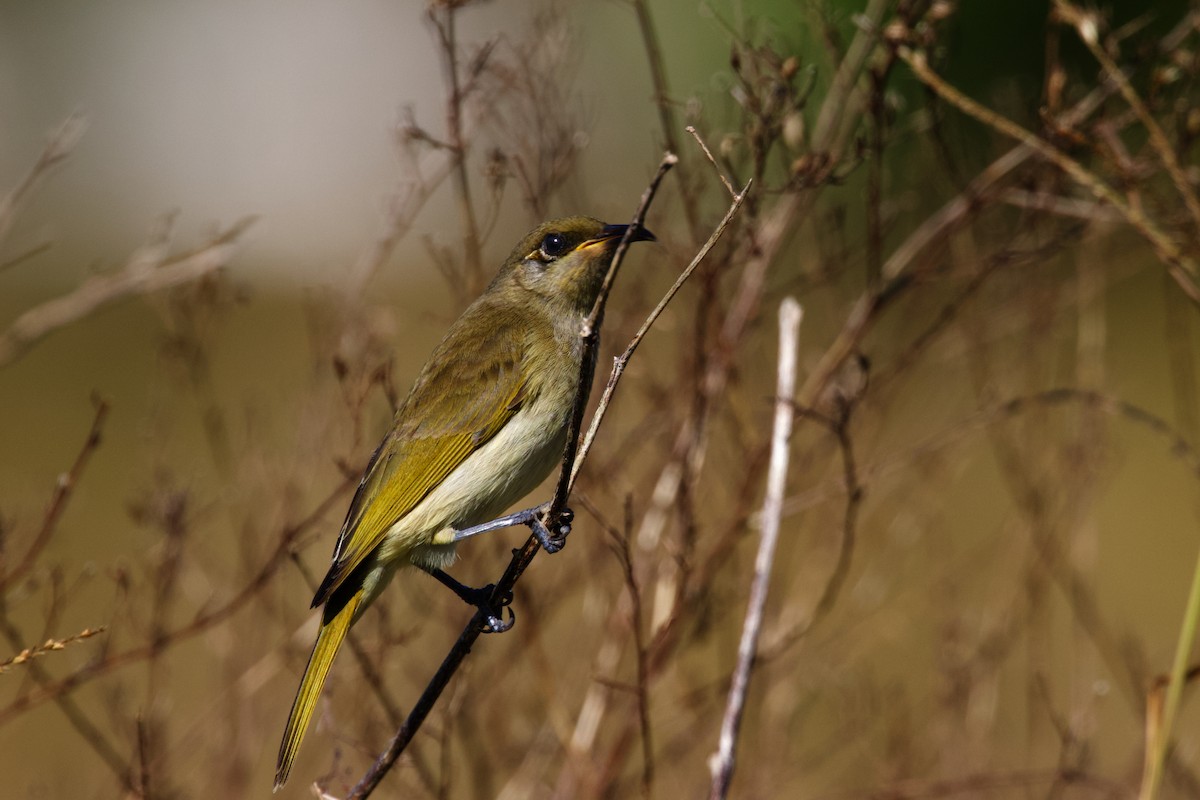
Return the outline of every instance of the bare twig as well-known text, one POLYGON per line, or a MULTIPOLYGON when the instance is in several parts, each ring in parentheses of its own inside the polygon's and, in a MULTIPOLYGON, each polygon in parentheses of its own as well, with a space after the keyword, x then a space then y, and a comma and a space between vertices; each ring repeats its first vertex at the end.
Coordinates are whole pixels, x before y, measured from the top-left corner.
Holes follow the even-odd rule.
MULTIPOLYGON (((121 783, 124 788, 132 790, 134 785, 126 760, 117 750, 115 746, 82 710, 71 696, 58 696, 54 700, 69 723, 121 783)), ((19 647, 23 638, 20 632, 9 618, 4 595, 0 593, 0 631, 12 646, 19 647)), ((36 661, 25 659, 28 675, 41 687, 51 682, 51 675, 36 661)))
POLYGON ((705 156, 713 167, 722 183, 731 197, 736 198, 739 196, 731 182, 725 175, 717 163, 706 143, 699 134, 695 127, 689 125, 686 129, 693 137, 701 148, 705 156))
POLYGON ((454 159, 442 150, 437 150, 428 154, 424 161, 430 162, 430 169, 426 170, 414 159, 413 170, 415 177, 404 179, 388 201, 383 230, 364 253, 357 259, 345 284, 347 295, 354 300, 360 298, 369 280, 389 258, 396 246, 409 231, 417 214, 451 173, 454 159))
POLYGON ((670 301, 712 249, 742 205, 752 184, 748 182, 740 193, 734 194, 734 199, 724 217, 707 240, 645 320, 623 353, 615 359, 612 371, 586 435, 580 447, 579 454, 571 473, 572 485, 592 444, 598 428, 607 410, 611 398, 629 360, 646 334, 670 301))
MULTIPOLYGON (((996 188, 1002 180, 1031 158, 1037 152, 1029 144, 1021 143, 998 158, 981 171, 962 192, 931 215, 898 246, 883 265, 882 273, 885 280, 892 280, 909 268, 919 254, 941 239, 970 216, 981 200, 996 188)), ((1113 89, 1107 85, 1092 91, 1070 109, 1055 120, 1056 124, 1068 128, 1075 126, 1096 111, 1112 93, 1113 89)))
POLYGON ((738 661, 733 677, 720 733, 718 749, 709 764, 713 774, 709 800, 723 800, 727 795, 733 776, 736 742, 740 727, 751 670, 754 661, 777 543, 790 454, 790 443, 794 414, 792 400, 795 392, 798 340, 802 309, 791 297, 784 299, 780 309, 780 344, 775 414, 766 494, 763 504, 760 545, 756 558, 750 597, 738 653, 738 661))
POLYGON ((1161 701, 1161 718, 1151 712, 1149 705, 1147 711, 1147 729, 1152 735, 1147 735, 1146 748, 1146 768, 1143 774, 1138 800, 1153 800, 1157 797, 1172 739, 1172 735, 1181 700, 1183 687, 1189 676, 1188 661, 1200 624, 1200 554, 1198 554, 1187 601, 1185 607, 1169 680, 1165 694, 1161 701), (1151 725, 1151 721, 1159 721, 1157 725, 1151 725))
POLYGON ((22 649, 19 653, 7 659, 0 661, 0 674, 50 653, 60 651, 75 643, 103 633, 108 629, 104 625, 94 628, 86 628, 78 633, 63 639, 49 639, 37 646, 22 649))
POLYGON ((1171 144, 1161 126, 1151 113, 1129 80, 1100 43, 1097 19, 1094 12, 1085 12, 1066 0, 1055 0, 1054 9, 1060 18, 1075 28, 1080 38, 1100 64, 1109 80, 1114 82, 1125 100, 1133 110, 1147 131, 1150 143, 1184 201, 1196 230, 1200 232, 1200 202, 1178 159, 1175 149, 1171 144))
POLYGON ((1146 239, 1188 297, 1200 305, 1200 287, 1195 283, 1200 270, 1193 258, 1136 204, 1129 202, 1099 176, 1055 146, 1008 119, 990 110, 958 91, 930 68, 924 53, 901 47, 898 52, 901 58, 908 64, 919 79, 944 99, 980 122, 1028 146, 1068 174, 1072 179, 1115 208, 1127 222, 1146 239))
MULTIPOLYGON (((97 397, 93 399, 95 410, 90 429, 72 465, 68 471, 59 475, 40 527, 21 560, 11 568, 0 569, 0 596, 10 589, 14 584, 30 571, 55 531, 73 491, 101 440, 101 435, 109 410, 108 403, 97 397)), ((0 567, 4 566, 4 557, 0 552, 0 567)))
POLYGON ((191 621, 149 643, 106 655, 55 681, 45 683, 36 691, 22 695, 0 709, 0 727, 28 710, 50 700, 56 700, 87 683, 128 666, 153 658, 164 649, 198 635, 227 620, 257 597, 282 564, 286 563, 291 552, 300 545, 301 534, 316 525, 333 506, 342 501, 343 496, 358 482, 353 478, 345 478, 302 519, 285 527, 281 532, 275 547, 252 577, 225 603, 197 614, 191 621))
MULTIPOLYGON (((669 89, 665 64, 655 24, 647 0, 632 0, 648 62, 650 76, 654 90, 654 100, 658 112, 664 148, 672 154, 681 152, 677 138, 677 125, 669 89)), ((687 189, 685 171, 681 170, 675 175, 679 183, 683 210, 693 239, 699 240, 700 222, 694 193, 687 189)))
MULTIPOLYGON (((449 84, 446 112, 446 121, 449 139, 448 145, 453 155, 452 169, 463 230, 467 284, 476 290, 482 288, 485 279, 482 272, 481 242, 471 193, 467 163, 469 141, 464 134, 465 105, 471 89, 471 81, 463 81, 457 41, 456 22, 460 3, 431 4, 428 14, 437 33, 449 84)), ((482 63, 471 65, 471 69, 482 69, 482 63)), ((486 61, 487 53, 486 48, 481 57, 486 61)))
POLYGON ((812 141, 814 150, 819 153, 828 153, 830 162, 836 162, 848 137, 843 129, 843 117, 854 118, 853 110, 848 100, 861 75, 867 60, 879 40, 880 22, 892 0, 870 0, 858 19, 862 22, 854 39, 848 48, 835 73, 825 101, 822 105, 813 130, 812 141))
POLYGON ((11 228, 17 208, 25 197, 30 194, 54 166, 67 158, 81 139, 87 128, 86 119, 79 115, 72 115, 66 119, 49 138, 38 159, 21 181, 0 200, 0 242, 4 239, 11 228))
MULTIPOLYGON (((617 247, 612 261, 592 310, 585 320, 580 334, 584 349, 576 400, 567 430, 567 443, 564 453, 561 472, 554 496, 548 508, 547 519, 554 519, 564 506, 590 447, 590 441, 586 441, 580 446, 580 434, 583 417, 594 374, 599 332, 611 288, 633 236, 642 226, 645 214, 663 178, 678 162, 678 157, 669 151, 663 157, 655 174, 643 195, 637 212, 617 247)), ((593 418, 593 424, 598 425, 598 421, 593 418)))
POLYGON ((137 788, 139 797, 146 800, 152 797, 151 763, 149 734, 146 722, 143 716, 139 714, 136 720, 137 761, 139 766, 137 788))
POLYGON ((193 281, 228 264, 245 230, 255 221, 255 217, 247 217, 215 235, 212 239, 194 251, 168 257, 169 236, 165 233, 134 254, 123 268, 113 273, 93 276, 72 291, 23 313, 0 336, 0 367, 7 366, 38 341, 54 331, 85 317, 102 307, 130 295, 150 293, 193 281))
POLYGON ((631 687, 600 677, 593 678, 596 682, 611 689, 630 691, 636 695, 642 746, 642 797, 652 798, 654 775, 653 749, 649 709, 649 693, 646 644, 643 629, 643 605, 641 588, 636 574, 631 542, 633 520, 632 497, 628 494, 625 499, 623 526, 619 529, 605 521, 600 510, 584 497, 580 498, 583 506, 601 523, 612 541, 612 548, 621 566, 627 593, 628 609, 628 618, 633 637, 635 649, 636 684, 631 687))

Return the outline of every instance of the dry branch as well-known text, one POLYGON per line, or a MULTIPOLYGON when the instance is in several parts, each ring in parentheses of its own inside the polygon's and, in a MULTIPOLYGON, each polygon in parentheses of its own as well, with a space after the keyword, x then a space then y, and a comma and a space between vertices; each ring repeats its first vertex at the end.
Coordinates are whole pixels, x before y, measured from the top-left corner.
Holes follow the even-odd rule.
POLYGON ((113 273, 93 276, 69 293, 44 303, 23 313, 0 336, 0 368, 10 364, 42 338, 89 315, 101 307, 129 296, 150 293, 193 281, 227 265, 235 252, 242 234, 255 221, 255 217, 247 217, 218 233, 209 241, 196 250, 172 256, 168 254, 170 239, 169 222, 163 232, 134 254, 123 268, 113 273))
POLYGON ((711 759, 712 781, 709 800, 722 800, 727 796, 735 764, 735 749, 742 718, 751 670, 755 659, 772 568, 778 541, 780 522, 790 456, 790 442, 794 416, 793 399, 795 391, 799 328, 803 309, 790 297, 784 300, 780 308, 778 374, 768 479, 761 520, 761 539, 755 563, 749 602, 738 650, 737 665, 732 680, 720 733, 718 750, 711 759))
POLYGON ((74 115, 63 122, 49 138, 38 159, 21 181, 0 200, 0 241, 2 241, 10 230, 18 208, 23 199, 30 194, 47 175, 53 167, 67 158, 81 139, 87 128, 86 120, 82 116, 74 115))
POLYGON ((0 597, 1 599, 18 581, 30 572, 53 535, 77 484, 91 458, 101 441, 101 436, 109 410, 108 403, 98 398, 92 398, 95 410, 91 426, 75 459, 68 471, 59 475, 38 531, 19 562, 9 568, 4 557, 0 554, 0 597))
POLYGON ((924 53, 901 46, 898 52, 919 79, 949 103, 980 122, 1024 144, 1055 165, 1098 198, 1114 207, 1128 223, 1148 241, 1179 286, 1192 301, 1200 305, 1200 287, 1196 283, 1200 270, 1195 260, 1137 204, 1128 201, 1098 175, 1047 141, 968 97, 949 84, 930 67, 924 53))
POLYGON ((106 626, 100 626, 95 628, 86 628, 78 633, 63 639, 49 639, 37 646, 22 649, 19 653, 7 659, 0 661, 0 674, 8 671, 14 667, 22 665, 53 652, 64 650, 69 646, 77 642, 87 639, 105 632, 106 626))

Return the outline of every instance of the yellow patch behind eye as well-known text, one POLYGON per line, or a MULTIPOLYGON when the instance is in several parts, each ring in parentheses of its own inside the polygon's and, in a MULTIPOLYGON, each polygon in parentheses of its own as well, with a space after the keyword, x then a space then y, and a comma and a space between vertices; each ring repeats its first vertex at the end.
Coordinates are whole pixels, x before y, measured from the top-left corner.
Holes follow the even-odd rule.
POLYGON ((620 237, 606 237, 585 241, 576 248, 580 250, 589 249, 593 247, 613 244, 615 241, 619 241, 620 237))

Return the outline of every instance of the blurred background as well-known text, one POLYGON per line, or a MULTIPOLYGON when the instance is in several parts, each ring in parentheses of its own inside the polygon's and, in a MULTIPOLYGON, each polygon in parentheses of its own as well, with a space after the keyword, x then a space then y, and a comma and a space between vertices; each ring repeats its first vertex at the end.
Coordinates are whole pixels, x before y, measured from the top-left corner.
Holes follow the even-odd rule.
MULTIPOLYGON (((1165 676, 1200 661, 1184 618, 1197 565, 1198 396, 1200 12, 1192 2, 1108 2, 1101 11, 1055 2, 953 4, 942 0, 293 2, 0 2, 0 706, 0 766, 6 797, 266 796, 285 717, 317 629, 310 601, 360 473, 426 355, 529 227, 561 214, 627 221, 665 148, 681 156, 646 219, 661 243, 632 250, 609 307, 599 377, 724 215, 734 188, 753 183, 737 216, 632 359, 573 501, 576 528, 562 554, 539 557, 516 589, 514 631, 483 639, 376 796, 472 798, 679 797, 706 793, 757 549, 775 383, 777 306, 789 294, 803 304, 799 395, 782 529, 738 750, 733 795, 768 798, 1144 798, 1165 720, 1173 722, 1158 797, 1200 798, 1200 713, 1189 685, 1172 699, 1165 676)), ((336 665, 284 796, 345 795, 386 743, 472 613, 423 574, 403 574, 360 624, 336 665)), ((472 585, 496 581, 526 531, 512 529, 464 545, 453 574, 472 585)))

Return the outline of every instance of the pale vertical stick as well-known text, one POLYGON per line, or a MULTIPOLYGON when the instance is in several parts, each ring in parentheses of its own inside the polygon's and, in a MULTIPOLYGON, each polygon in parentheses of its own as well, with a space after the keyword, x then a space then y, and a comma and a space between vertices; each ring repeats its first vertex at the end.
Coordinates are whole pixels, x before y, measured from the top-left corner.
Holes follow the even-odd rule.
POLYGON ((1180 702, 1183 686, 1187 679, 1189 657, 1200 626, 1200 557, 1198 557, 1193 574, 1181 630, 1165 697, 1157 708, 1153 696, 1147 704, 1147 726, 1145 768, 1137 800, 1157 800, 1168 753, 1171 745, 1171 736, 1180 702))
POLYGON ((710 759, 712 778, 710 800, 724 800, 730 786, 734 765, 734 751, 743 713, 750 675, 756 653, 771 571, 776 549, 790 454, 789 446, 793 425, 797 354, 802 308, 794 298, 787 297, 780 306, 780 343, 775 411, 766 491, 761 519, 761 539, 756 559, 748 607, 738 651, 738 660, 732 679, 717 750, 710 759))

